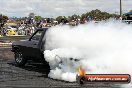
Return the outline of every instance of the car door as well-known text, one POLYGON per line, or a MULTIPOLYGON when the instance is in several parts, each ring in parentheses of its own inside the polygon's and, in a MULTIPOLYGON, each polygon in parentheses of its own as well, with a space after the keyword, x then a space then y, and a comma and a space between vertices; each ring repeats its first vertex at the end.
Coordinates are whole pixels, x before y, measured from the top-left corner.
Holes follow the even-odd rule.
POLYGON ((26 49, 26 56, 31 57, 31 59, 34 58, 38 59, 37 58, 39 57, 40 53, 40 51, 39 46, 42 39, 42 36, 44 31, 42 30, 37 30, 29 40, 27 43, 25 49, 26 47, 25 51, 26 49))

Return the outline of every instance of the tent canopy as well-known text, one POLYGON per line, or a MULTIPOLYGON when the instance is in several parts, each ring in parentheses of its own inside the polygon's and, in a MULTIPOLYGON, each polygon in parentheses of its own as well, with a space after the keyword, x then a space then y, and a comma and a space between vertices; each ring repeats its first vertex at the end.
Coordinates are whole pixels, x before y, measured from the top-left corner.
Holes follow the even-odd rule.
POLYGON ((125 13, 124 15, 132 15, 132 12, 127 12, 129 13, 125 13))

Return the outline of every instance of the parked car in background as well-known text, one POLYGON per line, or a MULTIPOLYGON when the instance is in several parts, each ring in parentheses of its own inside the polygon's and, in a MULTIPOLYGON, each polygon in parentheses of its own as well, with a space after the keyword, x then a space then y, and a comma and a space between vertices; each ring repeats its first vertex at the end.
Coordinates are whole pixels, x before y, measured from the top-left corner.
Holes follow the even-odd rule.
POLYGON ((15 26, 8 26, 6 30, 6 35, 8 36, 17 35, 17 27, 15 26))

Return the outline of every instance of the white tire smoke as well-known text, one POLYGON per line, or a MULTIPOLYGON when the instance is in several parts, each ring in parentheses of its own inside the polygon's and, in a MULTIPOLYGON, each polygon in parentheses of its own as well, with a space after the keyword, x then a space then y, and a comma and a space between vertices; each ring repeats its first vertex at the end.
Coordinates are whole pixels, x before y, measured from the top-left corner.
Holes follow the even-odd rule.
POLYGON ((118 74, 132 74, 132 68, 131 64, 132 60, 132 25, 130 25, 123 23, 115 21, 112 21, 108 22, 103 22, 96 24, 90 23, 71 28, 72 27, 66 26, 57 26, 50 29, 48 31, 46 35, 46 41, 45 48, 46 46, 46 51, 44 51, 46 61, 48 61, 50 65, 51 69, 50 74, 49 72, 49 77, 56 79, 58 79, 72 82, 76 81, 76 77, 77 71, 78 66, 82 65, 82 66, 86 71, 86 73, 95 73, 93 74, 100 73, 109 74, 113 73, 118 74), (55 58, 57 54, 61 58, 55 58), (72 60, 69 58, 73 58, 72 60))

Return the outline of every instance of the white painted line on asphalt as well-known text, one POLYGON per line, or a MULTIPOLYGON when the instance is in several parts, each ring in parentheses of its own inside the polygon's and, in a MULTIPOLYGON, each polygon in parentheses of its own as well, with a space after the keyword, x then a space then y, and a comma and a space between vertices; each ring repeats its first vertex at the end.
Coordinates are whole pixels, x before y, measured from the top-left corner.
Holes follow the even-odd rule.
POLYGON ((11 46, 13 44, 11 43, 0 43, 0 47, 11 46))

